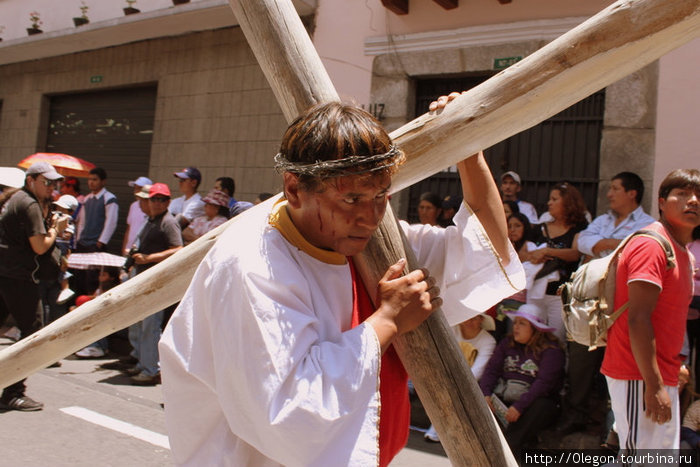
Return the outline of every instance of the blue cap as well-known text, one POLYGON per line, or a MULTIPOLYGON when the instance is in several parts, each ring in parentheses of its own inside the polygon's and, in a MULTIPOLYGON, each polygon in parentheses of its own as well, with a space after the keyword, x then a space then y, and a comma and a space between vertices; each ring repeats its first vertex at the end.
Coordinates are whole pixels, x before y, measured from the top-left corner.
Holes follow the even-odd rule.
POLYGON ((201 173, 197 168, 193 167, 188 167, 179 172, 174 172, 174 176, 183 179, 194 179, 201 182, 201 173))
POLYGON ((143 187, 147 185, 151 185, 154 183, 148 177, 140 176, 142 177, 138 177, 135 181, 130 181, 129 180, 128 185, 132 187, 136 186, 143 187))

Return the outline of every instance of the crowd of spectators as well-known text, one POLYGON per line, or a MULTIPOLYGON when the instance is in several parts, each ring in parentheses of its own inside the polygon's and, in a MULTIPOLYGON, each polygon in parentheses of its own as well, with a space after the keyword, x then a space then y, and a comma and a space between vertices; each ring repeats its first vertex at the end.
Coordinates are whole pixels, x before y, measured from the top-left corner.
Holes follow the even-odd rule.
MULTIPOLYGON (((86 269, 69 269, 67 259, 71 253, 92 253, 107 252, 116 230, 119 210, 125 203, 108 190, 108 173, 101 167, 93 168, 87 176, 87 194, 81 194, 81 178, 61 176, 51 165, 39 163, 26 170, 27 180, 23 188, 9 188, 0 199, 0 203, 13 213, 4 218, 2 238, 19 261, 3 256, 0 271, 4 285, 11 285, 11 278, 19 281, 20 290, 28 290, 21 304, 9 296, 10 288, 0 301, 0 318, 3 322, 11 314, 14 326, 5 334, 17 341, 109 289, 164 260, 181 248, 255 204, 234 199, 235 183, 231 177, 218 177, 204 198, 198 192, 202 179, 200 171, 193 166, 174 173, 181 196, 173 198, 166 183, 155 183, 144 175, 128 183, 133 189, 134 198, 129 204, 125 232, 118 253, 127 259, 125 268, 98 266, 86 269), (34 261, 36 255, 46 256, 55 249, 55 268, 39 277, 34 261), (13 230, 27 232, 27 238, 4 233, 13 230), (38 303, 42 305, 40 314, 33 313, 38 303)), ((130 327, 127 335, 133 351, 112 365, 130 376, 130 381, 136 385, 153 385, 161 381, 157 345, 161 333, 174 306, 157 313, 130 327)), ((24 382, 8 387, 0 401, 7 407, 18 410, 38 410, 43 405, 24 395, 24 382)), ((105 337, 75 353, 77 358, 103 358, 109 354, 109 339, 105 337)), ((267 199, 271 194, 261 193, 260 198, 267 199)))
MULTIPOLYGON (((528 286, 477 318, 486 326, 477 330, 489 335, 499 346, 488 345, 464 346, 471 327, 468 321, 455 328, 455 334, 489 405, 502 423, 507 441, 516 453, 543 440, 542 436, 556 437, 563 447, 577 447, 578 440, 566 445, 565 437, 577 433, 599 437, 603 446, 616 450, 619 445, 605 377, 600 373, 606 346, 593 350, 568 338, 562 319, 562 302, 557 290, 582 263, 611 254, 624 238, 641 229, 660 224, 641 207, 645 187, 640 177, 632 172, 621 172, 612 177, 606 194, 609 210, 592 220, 579 189, 564 180, 551 186, 546 212, 538 214, 533 204, 519 198, 522 188, 520 174, 510 171, 502 173, 500 188, 509 237, 525 269, 528 286), (489 361, 485 368, 473 364, 480 359, 489 361)), ((700 441, 700 402, 692 402, 699 395, 693 391, 698 384, 696 367, 700 329, 700 298, 698 294, 700 273, 695 269, 695 296, 688 311, 686 341, 682 354, 685 364, 681 371, 690 375, 682 380, 691 382, 681 389, 687 400, 674 420, 683 420, 682 438, 686 447, 698 448, 700 441)), ((449 216, 444 216, 446 204, 451 197, 442 198, 434 193, 422 193, 417 213, 422 224, 449 226, 449 216)), ((693 242, 687 246, 697 257, 700 252, 700 228, 695 228, 693 242)), ((426 440, 439 442, 438 432, 431 426, 425 434, 426 440)))
MULTIPOLYGON (((608 386, 600 371, 606 350, 604 346, 590 352, 587 347, 567 339, 558 289, 582 263, 611 253, 627 235, 656 222, 641 206, 645 186, 638 175, 624 171, 611 178, 607 195, 610 210, 592 220, 582 196, 574 185, 564 180, 551 186, 546 211, 539 216, 533 204, 519 198, 523 182, 517 172, 506 171, 499 180, 509 239, 522 262, 527 276, 527 286, 492 309, 455 327, 455 336, 489 406, 503 425, 506 438, 516 453, 536 442, 543 430, 550 429, 562 437, 575 432, 598 432, 610 447, 615 445, 615 427, 608 422, 608 386)), ((24 188, 6 190, 0 198, 3 214, 0 229, 5 256, 0 264, 0 319, 12 314, 20 339, 105 291, 161 262, 185 246, 255 204, 235 199, 235 180, 219 176, 208 190, 201 191, 202 173, 193 166, 174 173, 181 196, 173 198, 168 185, 142 176, 128 183, 134 189, 120 254, 128 258, 126 270, 107 267, 74 271, 67 268, 66 258, 73 252, 105 252, 116 229, 119 201, 107 188, 107 172, 101 168, 92 169, 87 180, 88 194, 81 194, 81 179, 61 176, 48 164, 38 163, 28 169, 24 188), (38 274, 34 258, 52 256, 58 266, 46 274, 38 274), (39 317, 33 313, 40 301, 43 306, 39 317)), ((129 375, 134 385, 154 385, 161 381, 157 343, 173 307, 152 315, 128 329, 132 353, 111 365, 129 375)), ((681 407, 685 416, 681 433, 686 447, 699 447, 700 401, 693 402, 698 381, 695 364, 700 343, 700 296, 695 296, 690 306, 684 352, 688 377, 681 377, 688 400, 681 407)), ((441 196, 430 192, 420 195, 417 212, 420 223, 439 229, 453 225, 452 219, 462 203, 461 195, 441 196)), ((0 405, 17 410, 39 410, 43 405, 27 397, 23 380, 3 390, 0 405)), ((78 358, 101 358, 109 352, 107 337, 75 353, 78 358)), ((696 227, 689 248, 696 256, 700 253, 700 231, 696 227)), ((440 441, 432 425, 425 435, 427 440, 440 441)), ((695 271, 695 294, 700 288, 700 275, 695 271)), ((271 197, 271 193, 261 193, 256 203, 271 197)))

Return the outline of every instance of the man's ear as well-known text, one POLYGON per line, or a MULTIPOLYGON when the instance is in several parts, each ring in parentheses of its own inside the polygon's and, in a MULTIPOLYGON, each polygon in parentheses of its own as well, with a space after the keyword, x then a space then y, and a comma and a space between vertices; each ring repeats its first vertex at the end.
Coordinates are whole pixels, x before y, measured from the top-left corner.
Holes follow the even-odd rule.
POLYGON ((299 196, 300 188, 299 183, 298 176, 290 172, 284 172, 283 176, 284 194, 288 202, 288 205, 294 208, 299 208, 301 203, 299 196))

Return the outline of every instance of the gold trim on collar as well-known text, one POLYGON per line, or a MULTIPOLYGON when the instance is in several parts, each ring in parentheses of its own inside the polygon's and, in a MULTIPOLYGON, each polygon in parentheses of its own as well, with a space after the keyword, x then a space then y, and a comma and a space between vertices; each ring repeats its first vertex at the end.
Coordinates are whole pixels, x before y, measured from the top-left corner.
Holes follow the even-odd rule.
POLYGON ((269 223, 272 227, 276 228, 285 239, 300 250, 320 261, 328 264, 337 265, 342 265, 347 263, 346 257, 339 253, 332 251, 320 249, 307 241, 297 229, 287 211, 287 199, 281 198, 274 206, 269 218, 269 223))

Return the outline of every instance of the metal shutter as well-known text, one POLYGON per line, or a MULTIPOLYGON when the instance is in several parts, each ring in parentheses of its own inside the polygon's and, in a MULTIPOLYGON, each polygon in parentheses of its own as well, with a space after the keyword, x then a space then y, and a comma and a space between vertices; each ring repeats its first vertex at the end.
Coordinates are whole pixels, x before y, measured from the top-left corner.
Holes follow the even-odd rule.
MULTIPOLYGON (((117 251, 121 248, 129 206, 134 199, 133 189, 126 184, 140 176, 148 175, 154 123, 157 87, 150 86, 114 90, 55 96, 50 97, 50 116, 46 152, 66 153, 89 161, 107 170, 106 188, 117 196, 119 207, 119 220, 117 229, 109 244, 110 251, 117 251)), ((89 192, 86 179, 81 179, 81 191, 84 195, 89 192)))

